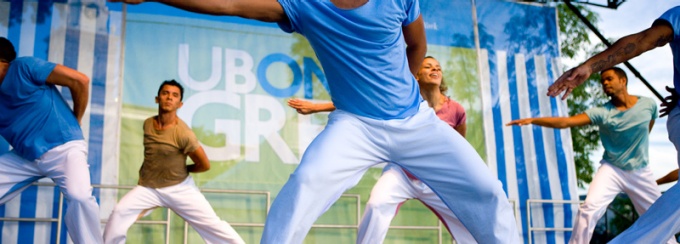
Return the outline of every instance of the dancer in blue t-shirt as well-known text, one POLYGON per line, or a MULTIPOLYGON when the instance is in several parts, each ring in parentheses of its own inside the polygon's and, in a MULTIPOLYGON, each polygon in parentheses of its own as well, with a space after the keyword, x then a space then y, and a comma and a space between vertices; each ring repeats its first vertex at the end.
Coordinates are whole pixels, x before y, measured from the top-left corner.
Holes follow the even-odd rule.
MULTIPOLYGON (((423 100, 414 76, 418 71, 427 49, 423 22, 417 0, 272 0, 234 0, 230 1, 202 0, 169 0, 160 2, 191 11, 216 15, 230 15, 278 23, 281 29, 287 32, 298 32, 307 38, 326 73, 332 100, 337 109, 330 114, 327 126, 308 147, 300 164, 276 197, 266 221, 262 239, 262 243, 301 243, 314 222, 324 212, 348 189, 356 184, 368 168, 381 162, 390 162, 398 165, 421 180, 437 193, 479 243, 519 243, 519 236, 512 208, 500 184, 471 145, 451 127, 439 119, 423 100)), ((112 0, 139 3, 143 0, 112 0)))
POLYGON ((87 160, 87 145, 84 141, 79 122, 83 115, 88 102, 89 88, 89 78, 71 68, 30 57, 17 58, 12 42, 0 36, 0 113, 0 135, 8 141, 13 150, 0 156, 0 204, 4 204, 36 181, 44 177, 49 177, 57 184, 67 201, 68 206, 66 211, 65 222, 69 234, 75 243, 102 243, 98 205, 92 194, 89 167, 87 160), (64 100, 55 85, 67 87, 71 92, 73 99, 73 111, 64 100))
MULTIPOLYGON (((640 32, 623 37, 606 50, 590 58, 580 65, 564 73, 549 89, 548 95, 556 96, 565 91, 563 99, 576 87, 580 85, 594 72, 598 72, 604 69, 628 60, 654 48, 670 44, 674 59, 674 79, 675 91, 680 90, 680 5, 667 11, 653 23, 651 27, 640 32)), ((676 184, 665 193, 628 229, 615 238, 611 243, 663 243, 680 230, 680 185, 676 184)), ((667 122, 669 137, 677 149, 680 149, 680 107, 675 107, 676 102, 667 105, 666 111, 670 113, 667 122)))

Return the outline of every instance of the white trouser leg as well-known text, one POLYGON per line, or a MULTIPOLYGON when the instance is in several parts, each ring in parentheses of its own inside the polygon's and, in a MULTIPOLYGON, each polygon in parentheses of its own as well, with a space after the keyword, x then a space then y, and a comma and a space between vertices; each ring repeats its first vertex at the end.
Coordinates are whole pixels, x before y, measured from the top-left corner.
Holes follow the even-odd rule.
POLYGON ((69 234, 74 242, 78 244, 83 244, 102 243, 103 241, 100 227, 99 208, 95 198, 92 194, 92 188, 90 178, 89 165, 87 161, 87 144, 82 140, 71 141, 50 150, 43 155, 37 160, 38 166, 44 175, 52 179, 64 195, 68 205, 65 217, 65 223, 69 234))
MULTIPOLYGON (((680 232, 680 200, 680 184, 676 184, 668 190, 650 206, 644 214, 630 227, 611 241, 610 243, 618 244, 637 243, 663 243, 674 236, 675 233, 680 232)), ((675 107, 668 116, 667 126, 669 138, 674 145, 677 151, 680 151, 680 107, 675 107)), ((680 167, 680 152, 678 155, 678 162, 680 167)))
POLYGON ((234 244, 241 244, 245 243, 236 231, 226 222, 219 218, 205 197, 196 186, 190 175, 184 182, 174 186, 164 188, 156 189, 165 205, 171 209, 190 224, 208 244, 219 244, 223 243, 234 244))
POLYGON ((42 173, 39 170, 36 163, 24 159, 16 154, 12 151, 11 151, 4 154, 0 155, 0 204, 3 204, 15 197, 32 183, 43 177, 42 173))
POLYGON ((107 244, 118 244, 125 243, 127 231, 130 227, 137 219, 142 217, 149 211, 162 205, 161 199, 153 189, 141 186, 136 186, 121 198, 114 208, 107 221, 104 233, 104 242, 107 244))
POLYGON ((593 231, 599 220, 604 214, 607 207, 622 190, 621 185, 625 183, 615 167, 603 161, 592 180, 584 203, 580 205, 577 216, 577 219, 569 243, 574 244, 584 244, 589 243, 592 236, 593 231))
POLYGON ((378 145, 377 141, 386 139, 382 137, 376 137, 367 133, 375 130, 371 125, 363 123, 354 116, 350 114, 336 110, 329 115, 329 122, 323 131, 314 139, 305 152, 300 163, 276 197, 272 205, 266 221, 261 243, 266 244, 287 244, 302 243, 305 237, 315 220, 333 204, 341 195, 344 191, 354 186, 369 167, 378 163, 387 161, 387 152, 378 145))
POLYGON ((415 189, 411 186, 410 181, 401 169, 395 165, 387 165, 385 170, 374 186, 372 190, 363 215, 359 228, 357 238, 357 243, 364 244, 382 243, 389 229, 390 224, 400 205, 407 200, 415 197, 415 189))
POLYGON ((433 110, 426 106, 421 106, 420 112, 409 119, 387 121, 386 132, 389 136, 393 161, 425 183, 439 196, 472 235, 478 243, 520 243, 519 236, 513 211, 500 182, 492 173, 473 147, 458 133, 446 123, 438 119, 433 110))
POLYGON ((418 181, 416 181, 421 187, 420 193, 416 197, 426 206, 432 210, 445 225, 456 242, 462 244, 477 243, 472 235, 449 208, 444 203, 430 188, 418 181))

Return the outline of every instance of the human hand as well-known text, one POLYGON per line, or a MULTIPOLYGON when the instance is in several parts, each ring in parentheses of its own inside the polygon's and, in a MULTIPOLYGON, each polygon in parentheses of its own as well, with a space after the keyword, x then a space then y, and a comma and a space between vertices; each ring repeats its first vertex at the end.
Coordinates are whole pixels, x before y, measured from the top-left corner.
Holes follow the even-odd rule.
POLYGON ((519 126, 528 125, 532 124, 533 118, 524 118, 526 119, 521 119, 510 121, 510 122, 506 124, 506 126, 517 125, 519 126))
POLYGON ((660 115, 659 117, 663 117, 668 115, 677 105, 680 96, 676 91, 674 88, 666 86, 666 90, 672 94, 666 97, 665 97, 661 104, 660 115))
POLYGON ((547 95, 555 97, 562 93, 563 91, 565 92, 561 99, 563 100, 578 86, 585 82, 585 80, 589 78, 592 72, 590 68, 584 65, 579 66, 571 69, 566 72, 559 77, 548 89, 547 95))
POLYGON ((297 112, 301 114, 305 115, 318 112, 315 108, 315 104, 311 102, 305 100, 297 99, 292 99, 288 100, 288 105, 292 108, 296 109, 297 112))

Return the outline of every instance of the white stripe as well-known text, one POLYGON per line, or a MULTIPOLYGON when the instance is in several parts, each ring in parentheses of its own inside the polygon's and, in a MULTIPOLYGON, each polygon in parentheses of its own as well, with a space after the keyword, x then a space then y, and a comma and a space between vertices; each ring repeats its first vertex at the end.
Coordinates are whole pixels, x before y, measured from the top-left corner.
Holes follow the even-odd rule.
MULTIPOLYGON (((93 8, 82 7, 80 14, 80 29, 79 44, 80 42, 78 57, 78 65, 77 70, 89 77, 92 78, 94 59, 94 52, 96 29, 96 20, 97 10, 93 8)), ((89 141, 90 122, 90 106, 87 107, 81 121, 81 125, 84 137, 86 141, 89 141)), ((92 85, 90 82, 90 87, 88 97, 91 98, 92 92, 92 85)))
POLYGON ((24 2, 22 12, 20 32, 20 43, 19 48, 17 51, 17 56, 34 56, 34 49, 36 26, 36 18, 37 14, 36 12, 38 4, 37 2, 24 2))
POLYGON ((484 129, 484 134, 487 157, 487 164, 494 176, 498 179, 497 165, 497 161, 494 126, 493 121, 493 115, 490 84, 490 69, 488 59, 488 51, 484 49, 479 52, 480 78, 482 102, 483 123, 484 129))
MULTIPOLYGON (((102 166, 101 183, 108 185, 118 185, 120 138, 120 121, 122 106, 121 98, 122 84, 120 64, 121 62, 121 40, 122 16, 121 12, 110 11, 109 14, 109 28, 107 69, 105 111, 103 146, 106 150, 102 150, 102 166)), ((117 191, 102 189, 100 192, 100 216, 107 219, 117 201, 117 191)))
MULTIPOLYGON (((52 218, 53 211, 54 187, 42 186, 38 188, 36 199, 37 199, 35 210, 36 208, 36 218, 52 218)), ((34 243, 49 243, 51 235, 51 223, 37 222, 34 229, 34 243)), ((47 178, 43 178, 38 182, 45 183, 52 183, 53 181, 47 178)))
MULTIPOLYGON (((6 221, 3 222, 2 237, 2 243, 18 243, 18 222, 6 221)), ((5 204, 5 217, 19 217, 20 208, 21 204, 21 193, 5 204)))
MULTIPOLYGON (((525 169, 528 191, 529 195, 529 199, 543 199, 537 164, 542 162, 538 162, 536 157, 535 144, 533 136, 533 130, 531 126, 521 126, 521 130, 525 169)), ((516 54, 514 58, 518 100, 520 118, 527 118, 532 117, 532 110, 529 99, 529 95, 528 82, 525 58, 523 54, 516 54)), ((532 220, 531 225, 535 227, 545 227, 544 212, 541 205, 534 205, 531 212, 532 220)), ((535 232, 533 234, 535 243, 547 243, 546 232, 535 232)))
MULTIPOLYGON (((552 197, 552 199, 564 200, 559 175, 559 169, 557 164, 556 143, 554 133, 555 129, 544 127, 542 129, 543 135, 544 149, 548 171, 548 178, 550 181, 550 186, 552 197)), ((547 92, 548 84, 547 61, 544 56, 536 56, 535 59, 536 75, 536 79, 540 111, 540 117, 552 117, 550 102, 550 97, 543 94, 547 92)), ((563 205, 554 205, 554 213, 555 227, 564 227, 564 212, 563 205)), ((564 235, 557 233, 555 234, 556 243, 565 243, 564 235)))
POLYGON ((8 25, 0 25, 0 36, 3 37, 7 37, 8 35, 8 29, 10 10, 10 3, 8 2, 0 2, 0 23, 4 23, 8 25))
POLYGON ((64 55, 66 32, 67 27, 66 26, 69 9, 66 4, 55 3, 52 8, 50 40, 49 47, 48 61, 55 63, 63 64, 64 59, 64 55))
MULTIPOLYGON (((514 145, 512 128, 508 126, 502 126, 503 134, 495 136, 502 136, 504 141, 504 148, 505 158, 506 175, 508 194, 509 198, 515 200, 518 207, 521 203, 519 201, 518 188, 514 150, 514 145)), ((509 90, 508 84, 507 61, 507 54, 503 51, 496 51, 497 61, 497 68, 499 91, 499 98, 498 102, 501 108, 501 121, 503 125, 511 120, 511 114, 509 90)), ((521 233, 524 226, 519 222, 518 226, 518 230, 521 233)), ((521 221, 521 218, 517 220, 521 221)))

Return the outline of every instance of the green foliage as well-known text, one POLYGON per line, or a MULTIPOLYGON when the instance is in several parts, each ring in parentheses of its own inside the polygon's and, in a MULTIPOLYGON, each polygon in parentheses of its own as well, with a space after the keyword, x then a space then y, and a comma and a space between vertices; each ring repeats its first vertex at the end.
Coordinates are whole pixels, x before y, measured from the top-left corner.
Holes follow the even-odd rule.
MULTIPOLYGON (((591 42, 588 35, 590 31, 572 11, 564 4, 558 4, 558 9, 560 33, 561 54, 565 58, 573 58, 580 54, 584 54, 588 55, 593 54, 593 50, 587 50, 587 47, 591 42)), ((577 185, 582 188, 584 184, 591 182, 594 171, 593 163, 590 158, 591 153, 595 151, 599 146, 599 133, 597 127, 592 126, 571 127, 572 142, 574 153, 574 158, 577 180, 577 185)), ((593 74, 583 85, 573 90, 569 100, 567 101, 570 115, 580 114, 591 107, 604 104, 607 100, 606 95, 602 92, 599 81, 600 77, 599 74, 593 74)), ((580 12, 595 26, 598 20, 598 15, 584 6, 576 5, 580 12)))

